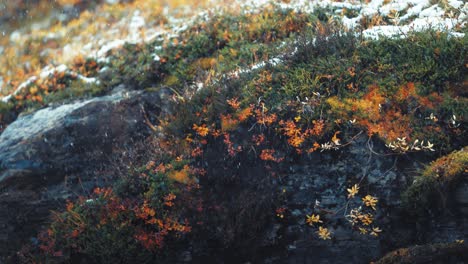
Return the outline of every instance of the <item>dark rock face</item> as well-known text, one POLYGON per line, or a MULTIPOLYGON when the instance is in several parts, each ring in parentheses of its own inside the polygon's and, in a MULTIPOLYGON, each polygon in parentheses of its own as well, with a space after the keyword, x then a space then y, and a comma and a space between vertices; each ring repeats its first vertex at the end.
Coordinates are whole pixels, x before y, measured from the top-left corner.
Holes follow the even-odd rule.
POLYGON ((290 263, 365 263, 377 258, 384 252, 385 248, 380 245, 379 239, 372 238, 367 235, 362 235, 355 231, 345 217, 352 208, 347 206, 347 193, 346 189, 362 180, 360 193, 368 193, 379 198, 378 213, 376 217, 376 222, 383 222, 391 207, 397 205, 399 198, 398 186, 404 184, 406 176, 395 167, 396 156, 378 156, 369 151, 367 146, 366 137, 362 136, 357 142, 338 152, 326 152, 314 154, 306 164, 291 167, 286 179, 283 189, 288 193, 287 208, 291 211, 290 220, 284 228, 284 235, 288 243, 288 251, 283 261, 290 263), (316 233, 317 229, 306 224, 306 215, 319 213, 321 209, 328 210, 331 214, 320 214, 326 217, 325 226, 332 231, 333 239, 324 241, 318 238, 316 233))
POLYGON ((468 179, 464 179, 458 186, 455 190, 454 194, 455 202, 460 208, 461 213, 466 216, 468 216, 468 179))
POLYGON ((389 253, 377 262, 377 264, 399 264, 403 263, 407 264, 424 263, 466 263, 466 259, 468 258, 468 246, 463 243, 438 243, 436 244, 419 245, 393 251, 389 253))
POLYGON ((39 227, 48 219, 51 209, 56 209, 63 205, 65 199, 83 191, 88 191, 103 180, 93 173, 112 156, 116 149, 124 149, 133 142, 148 135, 150 130, 144 123, 145 118, 141 109, 157 114, 160 110, 161 100, 159 93, 141 93, 121 91, 111 95, 54 107, 49 107, 20 117, 6 128, 0 137, 0 256, 11 254, 23 242, 36 234, 39 227))
MULTIPOLYGON (((269 228, 276 235, 269 235, 267 240, 284 243, 286 250, 282 255, 269 259, 267 263, 367 263, 378 260, 386 253, 397 248, 407 247, 415 244, 438 243, 445 243, 468 237, 468 217, 436 216, 431 222, 420 223, 408 218, 400 204, 400 196, 417 170, 420 162, 407 157, 394 155, 379 155, 385 152, 385 147, 377 142, 373 148, 369 148, 366 136, 357 138, 356 142, 339 151, 318 153, 290 168, 281 187, 287 195, 286 204, 289 212, 285 221, 269 228), (359 198, 369 194, 375 196, 379 199, 374 221, 383 231, 378 238, 358 233, 345 218, 352 208, 347 205, 347 188, 360 181, 359 198), (306 215, 319 213, 325 217, 324 224, 332 233, 332 240, 324 240, 318 238, 316 233, 317 229, 306 224, 306 215), (320 205, 316 206, 317 201, 320 205)), ((464 187, 460 186, 457 196, 459 203, 465 203, 464 187)))

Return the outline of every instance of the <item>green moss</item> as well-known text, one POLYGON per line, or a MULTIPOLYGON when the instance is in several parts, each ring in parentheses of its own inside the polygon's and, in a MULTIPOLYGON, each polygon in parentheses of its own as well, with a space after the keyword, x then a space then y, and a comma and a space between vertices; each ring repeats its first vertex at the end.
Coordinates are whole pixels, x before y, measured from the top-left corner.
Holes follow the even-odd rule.
POLYGON ((6 128, 7 124, 11 123, 16 117, 17 114, 15 110, 14 112, 14 104, 10 102, 7 103, 0 101, 0 133, 6 128))
POLYGON ((14 108, 14 105, 11 103, 6 103, 2 101, 0 101, 0 115, 4 115, 6 114, 14 108))
POLYGON ((69 86, 65 89, 51 93, 44 97, 44 103, 47 104, 61 102, 71 99, 79 99, 88 97, 92 97, 96 96, 101 95, 105 92, 104 87, 98 84, 94 83, 84 83, 79 80, 75 80, 70 82, 69 86))
POLYGON ((465 67, 467 55, 467 38, 456 38, 450 37, 448 33, 432 31, 424 31, 426 32, 412 33, 404 39, 397 39, 383 38, 377 41, 371 41, 363 43, 359 48, 359 56, 362 67, 371 73, 367 83, 375 79, 380 86, 392 88, 404 82, 421 82, 420 92, 425 95, 435 92, 443 92, 447 87, 447 82, 454 82, 461 81, 467 75, 467 68, 465 67))
POLYGON ((450 192, 459 180, 466 175, 466 170, 468 166, 468 150, 464 148, 458 151, 455 151, 434 161, 424 170, 420 176, 417 176, 412 184, 402 195, 402 202, 407 211, 413 214, 421 216, 437 212, 443 209, 447 206, 447 202, 451 199, 450 192))
POLYGON ((109 57, 110 62, 106 65, 109 71, 105 76, 107 77, 101 77, 101 81, 104 87, 111 88, 120 84, 125 84, 140 89, 150 86, 154 83, 160 81, 162 77, 159 73, 159 69, 160 65, 154 61, 153 54, 153 46, 150 44, 139 45, 133 44, 126 44, 120 49, 114 50, 110 52, 109 57))

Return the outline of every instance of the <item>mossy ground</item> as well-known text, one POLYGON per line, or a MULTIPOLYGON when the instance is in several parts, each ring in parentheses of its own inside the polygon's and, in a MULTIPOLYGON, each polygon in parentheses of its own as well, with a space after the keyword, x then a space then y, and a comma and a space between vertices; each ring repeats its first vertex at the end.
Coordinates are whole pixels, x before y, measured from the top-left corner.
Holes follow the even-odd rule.
POLYGON ((408 212, 422 217, 433 214, 440 214, 445 211, 453 210, 453 198, 452 196, 454 188, 467 176, 468 160, 468 151, 464 148, 453 152, 434 161, 429 165, 425 169, 420 175, 416 177, 414 181, 404 193, 402 199, 404 205, 408 212))

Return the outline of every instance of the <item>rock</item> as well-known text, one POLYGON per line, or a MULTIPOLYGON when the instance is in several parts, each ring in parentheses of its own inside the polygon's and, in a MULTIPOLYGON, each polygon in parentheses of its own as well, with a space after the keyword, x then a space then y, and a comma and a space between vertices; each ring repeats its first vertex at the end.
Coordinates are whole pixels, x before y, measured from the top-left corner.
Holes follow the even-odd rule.
POLYGON ((454 192, 454 198, 455 202, 461 213, 465 215, 466 216, 468 216, 468 181, 466 179, 459 184, 458 184, 454 192))
POLYGON ((277 224, 273 224, 270 229, 266 231, 265 236, 262 240, 262 246, 265 247, 271 246, 276 244, 278 242, 279 236, 280 235, 279 232, 281 228, 281 225, 277 224))
POLYGON ((379 264, 413 263, 465 263, 468 259, 468 246, 463 243, 441 243, 439 244, 431 244, 414 246, 407 248, 402 248, 391 252, 387 254, 381 259, 374 263, 379 264))
MULTIPOLYGON (((385 204, 391 204, 386 198, 399 197, 398 186, 398 176, 402 174, 394 168, 394 157, 388 156, 375 156, 369 152, 367 145, 367 138, 363 136, 354 143, 341 151, 336 151, 316 153, 289 172, 284 181, 285 185, 280 187, 291 191, 284 207, 292 209, 292 221, 286 222, 288 226, 284 227, 285 245, 294 245, 297 249, 288 252, 278 263, 364 263, 378 258, 385 249, 381 247, 380 240, 372 237, 359 234, 344 217, 344 207, 347 203, 347 194, 346 189, 363 179, 360 195, 368 193, 379 197, 378 214, 383 211, 381 207, 385 204), (317 226, 309 226, 303 221, 306 213, 320 214, 325 225, 332 233, 332 239, 324 241, 317 237, 317 226), (341 210, 336 214, 327 213, 314 207, 316 199, 321 203, 319 207, 329 212, 341 210), (365 190, 363 186, 369 186, 373 188, 365 190), (294 208, 301 208, 300 211, 294 208)), ((377 145, 374 150, 383 152, 385 150, 377 145)), ((375 218, 381 218, 377 214, 375 218)))
MULTIPOLYGON (((288 252, 276 257, 275 263, 367 263, 377 260, 385 253, 400 247, 408 247, 417 243, 438 243, 459 240, 468 240, 468 217, 438 216, 423 224, 416 219, 408 219, 408 214, 401 210, 401 191, 405 189, 408 183, 407 171, 418 171, 418 163, 404 156, 376 155, 387 151, 382 142, 372 142, 373 153, 367 144, 368 137, 362 136, 347 147, 337 151, 314 153, 309 157, 289 167, 279 189, 286 189, 288 195, 283 206, 292 211, 291 215, 282 222, 283 238, 280 242, 288 252), (379 199, 373 225, 380 227, 383 231, 379 237, 361 234, 351 226, 344 216, 357 203, 348 203, 346 189, 358 182, 361 188, 357 196, 357 201, 366 194, 374 195, 379 199), (309 226, 304 222, 305 214, 320 214, 324 224, 332 233, 332 240, 320 240, 316 234, 318 226, 309 226), (314 206, 318 200, 320 206, 314 206)), ((457 208, 468 209, 468 185, 466 181, 458 184, 453 196, 457 208)))
POLYGON ((163 110, 159 92, 144 93, 121 91, 110 95, 42 109, 30 114, 21 116, 7 127, 0 136, 0 226, 5 227, 0 229, 0 257, 10 254, 19 247, 21 243, 36 235, 38 229, 48 217, 50 209, 56 209, 63 205, 65 199, 101 184, 102 179, 97 178, 93 173, 104 164, 115 154, 115 150, 130 147, 132 143, 147 136, 151 132, 144 122, 143 108, 150 113, 158 113, 163 110))
POLYGON ((183 251, 182 253, 181 251, 180 258, 179 256, 181 262, 185 262, 187 263, 192 261, 192 256, 190 251, 183 251))

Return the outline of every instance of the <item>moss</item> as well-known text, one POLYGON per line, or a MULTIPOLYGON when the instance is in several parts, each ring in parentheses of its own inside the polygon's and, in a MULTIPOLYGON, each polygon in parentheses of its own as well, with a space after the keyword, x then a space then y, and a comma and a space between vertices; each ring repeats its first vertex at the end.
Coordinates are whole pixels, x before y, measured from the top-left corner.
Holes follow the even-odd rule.
POLYGON ((64 89, 55 90, 43 95, 41 101, 30 101, 26 100, 18 110, 22 113, 30 113, 40 108, 51 104, 64 103, 71 100, 75 100, 97 96, 105 94, 105 89, 101 85, 94 83, 85 83, 77 79, 73 80, 70 79, 63 82, 67 85, 64 89))
POLYGON ((2 115, 2 116, 6 114, 13 109, 14 105, 11 103, 6 103, 2 101, 0 101, 0 115, 2 115))
POLYGON ((111 52, 110 62, 107 66, 111 69, 113 78, 109 80, 103 80, 106 86, 111 86, 121 83, 125 83, 136 88, 145 87, 162 83, 184 89, 190 86, 195 80, 205 78, 206 72, 214 70, 218 73, 232 71, 265 60, 280 53, 279 47, 281 40, 287 40, 293 37, 305 28, 307 24, 317 19, 312 15, 288 10, 284 10, 277 7, 270 7, 258 13, 250 14, 231 14, 215 15, 207 21, 201 19, 188 29, 180 33, 179 37, 169 39, 165 41, 157 41, 144 45, 125 45, 122 49, 111 52), (161 60, 156 62, 153 57, 155 46, 163 47, 157 53, 161 60), (173 82, 175 76, 177 81, 173 82))
POLYGON ((44 97, 44 103, 47 104, 62 102, 69 99, 79 99, 83 98, 92 97, 104 94, 105 92, 104 88, 100 85, 95 83, 84 83, 78 80, 73 80, 66 89, 55 92, 48 95, 44 97))
POLYGON ((109 73, 105 74, 111 78, 101 78, 101 81, 104 87, 111 88, 119 84, 125 84, 135 88, 142 89, 160 81, 162 77, 159 70, 160 65, 154 62, 152 47, 150 44, 141 45, 131 44, 126 44, 121 48, 110 52, 109 56, 110 61, 107 65, 109 73))
POLYGON ((455 151, 432 162, 421 174, 422 175, 416 177, 413 183, 402 195, 402 202, 407 211, 414 215, 423 216, 429 213, 434 213, 444 209, 448 206, 450 200, 451 191, 462 178, 466 176, 466 170, 468 166, 468 150, 464 148, 458 151, 455 151))
POLYGON ((0 133, 6 128, 7 124, 11 123, 16 117, 17 114, 15 110, 14 112, 14 104, 10 102, 6 103, 2 101, 0 101, 0 133))
POLYGON ((451 183, 459 180, 468 167, 468 148, 463 148, 462 150, 454 152, 446 156, 444 156, 431 163, 425 170, 422 174, 422 177, 434 177, 442 181, 447 183, 451 183))
POLYGON ((441 92, 447 88, 447 81, 453 82, 460 81, 467 75, 467 68, 463 66, 467 61, 467 38, 451 38, 448 33, 433 31, 424 31, 426 32, 412 33, 404 39, 396 39, 384 38, 377 41, 373 41, 367 42, 360 46, 359 50, 361 63, 367 70, 372 72, 372 78, 377 80, 379 85, 390 88, 403 82, 418 82, 422 83, 420 92, 425 95, 435 92, 441 92))

